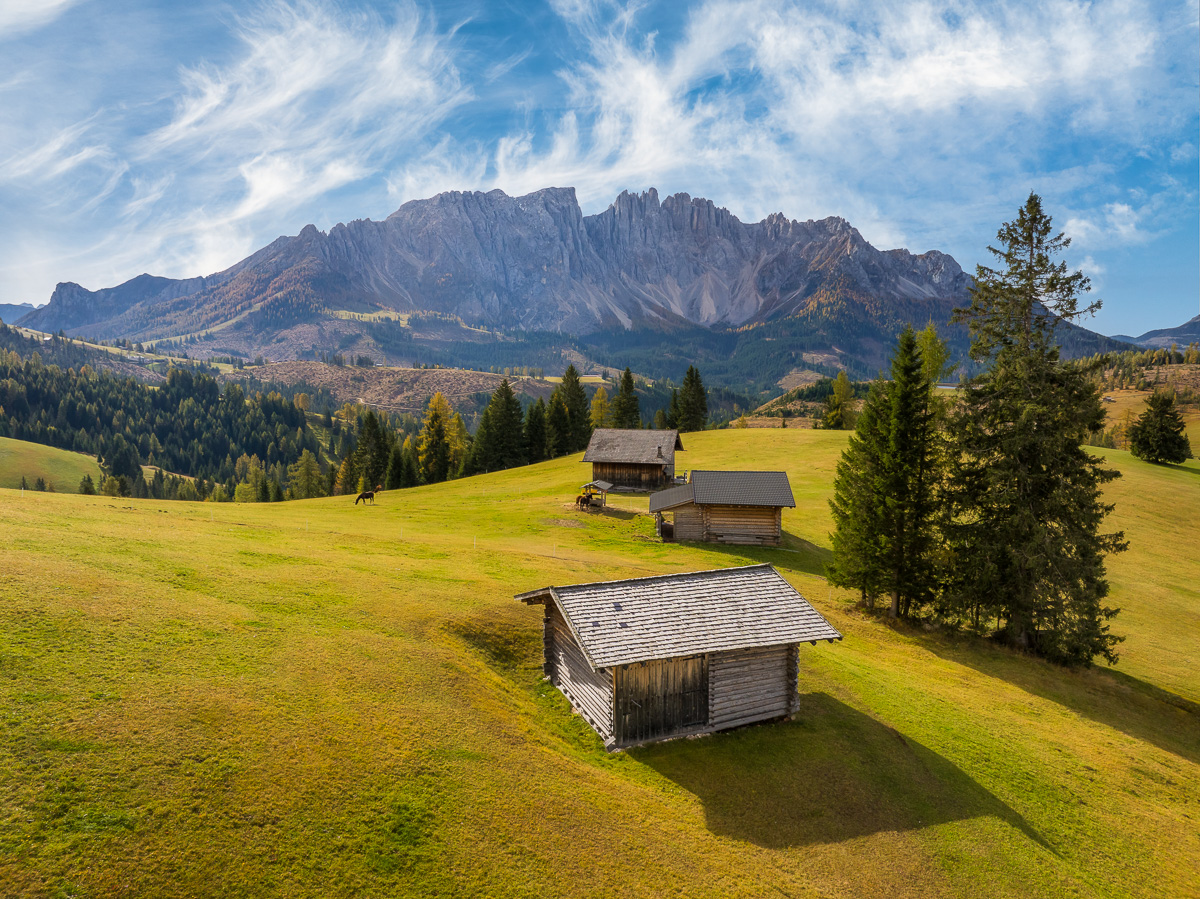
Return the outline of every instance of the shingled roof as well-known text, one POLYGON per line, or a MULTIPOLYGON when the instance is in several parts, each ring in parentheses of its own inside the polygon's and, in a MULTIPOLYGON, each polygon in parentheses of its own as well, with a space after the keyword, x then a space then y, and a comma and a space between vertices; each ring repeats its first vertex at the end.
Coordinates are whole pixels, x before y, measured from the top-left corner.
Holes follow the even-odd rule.
POLYGON ((796 507, 786 473, 781 471, 714 471, 692 470, 689 484, 653 494, 650 499, 649 511, 653 513, 667 510, 691 502, 701 505, 732 505, 782 507, 796 507))
POLYGON ((751 566, 642 578, 544 588, 515 596, 517 600, 531 604, 553 600, 561 610, 593 670, 635 662, 689 656, 710 652, 825 640, 839 640, 843 638, 769 563, 751 566))
POLYGON ((675 450, 684 450, 677 430, 605 429, 595 429, 582 461, 587 462, 638 464, 673 464, 675 450))

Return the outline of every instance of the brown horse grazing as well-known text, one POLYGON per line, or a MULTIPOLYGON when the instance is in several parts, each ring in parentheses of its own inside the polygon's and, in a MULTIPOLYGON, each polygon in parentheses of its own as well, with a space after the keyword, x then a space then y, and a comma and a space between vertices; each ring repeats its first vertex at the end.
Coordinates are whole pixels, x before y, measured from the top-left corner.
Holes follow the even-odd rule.
POLYGON ((374 491, 367 491, 359 494, 355 501, 356 506, 361 500, 365 504, 368 500, 373 504, 375 494, 374 491))
POLYGON ((581 494, 576 497, 575 502, 577 509, 584 510, 590 506, 590 497, 585 494, 581 494))

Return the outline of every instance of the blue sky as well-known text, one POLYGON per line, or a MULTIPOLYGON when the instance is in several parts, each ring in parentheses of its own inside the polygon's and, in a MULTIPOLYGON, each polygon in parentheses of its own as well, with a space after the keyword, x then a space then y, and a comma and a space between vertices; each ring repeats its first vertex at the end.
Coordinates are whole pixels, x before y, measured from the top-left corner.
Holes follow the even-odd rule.
POLYGON ((218 272, 282 234, 359 218, 384 218, 405 201, 452 189, 493 189, 519 194, 549 186, 575 186, 585 214, 601 211, 623 189, 706 196, 748 221, 778 210, 795 219, 844 216, 879 248, 943 249, 972 271, 999 227, 1034 189, 1074 242, 1067 261, 1089 273, 1105 306, 1090 326, 1110 334, 1178 325, 1198 313, 1200 286, 1200 37, 1197 2, 889 3, 737 0, 618 4, 594 0, 411 2, 148 3, 119 0, 0 0, 0 302, 45 303, 58 280, 98 289, 146 272, 178 277, 218 272))

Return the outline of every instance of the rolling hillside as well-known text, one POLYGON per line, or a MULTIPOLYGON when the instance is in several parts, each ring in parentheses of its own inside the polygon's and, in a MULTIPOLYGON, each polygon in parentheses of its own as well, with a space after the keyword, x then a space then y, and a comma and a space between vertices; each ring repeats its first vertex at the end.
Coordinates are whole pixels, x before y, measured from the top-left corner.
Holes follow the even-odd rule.
POLYGON ((385 495, 365 509, 346 497, 261 506, 172 503, 0 492, 0 574, 0 894, 20 896, 456 896, 1196 896, 1200 849, 1200 589, 1200 562, 1185 543, 1200 527, 1200 464, 1157 468, 1108 450, 1126 476, 1109 490, 1132 548, 1110 566, 1123 661, 1115 670, 1068 671, 966 638, 887 625, 824 584, 830 480, 845 434, 787 429, 710 432, 686 437, 680 468, 787 467, 799 507, 784 513, 785 546, 777 550, 657 544, 644 498, 617 498, 607 514, 575 513, 569 502, 589 473, 577 458, 385 495), (541 681, 541 617, 511 597, 537 586, 741 564, 769 560, 845 635, 844 643, 801 650, 801 712, 791 721, 609 755, 557 692, 541 681))
POLYGON ((80 482, 85 474, 90 474, 97 485, 100 481, 101 472, 95 457, 39 444, 0 437, 0 488, 19 489, 23 476, 31 488, 39 477, 44 478, 48 486, 58 493, 77 493, 80 482))

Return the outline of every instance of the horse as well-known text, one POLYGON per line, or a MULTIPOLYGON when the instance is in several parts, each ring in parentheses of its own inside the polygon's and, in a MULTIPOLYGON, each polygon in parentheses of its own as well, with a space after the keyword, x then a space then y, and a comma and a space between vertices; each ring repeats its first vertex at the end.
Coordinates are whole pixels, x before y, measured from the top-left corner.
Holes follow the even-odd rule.
POLYGON ((355 501, 356 507, 360 500, 366 504, 367 500, 373 504, 375 493, 374 491, 367 491, 359 494, 355 501))
POLYGON ((590 506, 590 497, 586 494, 581 494, 576 497, 575 502, 577 509, 584 510, 590 506))

